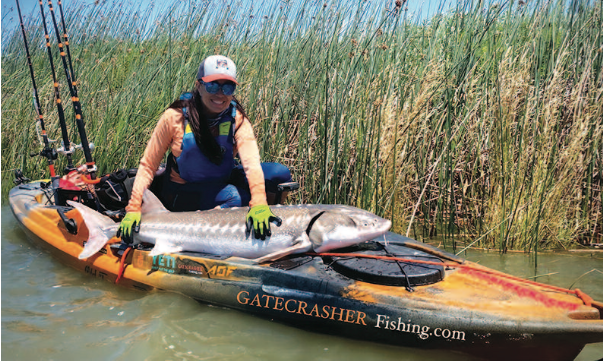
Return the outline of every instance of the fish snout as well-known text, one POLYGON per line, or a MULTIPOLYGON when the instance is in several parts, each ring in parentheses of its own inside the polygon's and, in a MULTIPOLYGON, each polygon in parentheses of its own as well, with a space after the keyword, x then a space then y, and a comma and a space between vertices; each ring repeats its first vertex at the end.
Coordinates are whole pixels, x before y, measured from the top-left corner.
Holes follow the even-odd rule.
POLYGON ((356 208, 349 207, 336 211, 330 211, 322 213, 309 229, 308 234, 313 246, 314 252, 323 252, 334 249, 347 247, 379 237, 388 231, 391 227, 391 221, 380 217, 372 213, 356 208))
POLYGON ((391 221, 387 219, 374 215, 368 216, 364 215, 359 218, 355 218, 356 224, 360 230, 368 231, 372 231, 386 233, 391 227, 391 221))
POLYGON ((383 230, 383 234, 384 233, 390 230, 391 226, 392 226, 392 222, 390 220, 386 219, 380 218, 381 220, 379 225, 381 226, 381 230, 383 230))

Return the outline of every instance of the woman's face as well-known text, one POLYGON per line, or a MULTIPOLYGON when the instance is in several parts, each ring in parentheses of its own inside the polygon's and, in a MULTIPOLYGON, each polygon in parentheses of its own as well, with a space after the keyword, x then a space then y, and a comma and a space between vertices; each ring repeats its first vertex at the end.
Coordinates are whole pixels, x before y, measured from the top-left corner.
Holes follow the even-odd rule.
MULTIPOLYGON (((227 109, 233 99, 233 95, 228 96, 223 93, 221 89, 215 94, 208 93, 203 83, 197 81, 199 85, 198 87, 202 100, 206 112, 208 117, 216 116, 227 109)), ((226 80, 217 80, 216 82, 222 85, 230 81, 226 80)))

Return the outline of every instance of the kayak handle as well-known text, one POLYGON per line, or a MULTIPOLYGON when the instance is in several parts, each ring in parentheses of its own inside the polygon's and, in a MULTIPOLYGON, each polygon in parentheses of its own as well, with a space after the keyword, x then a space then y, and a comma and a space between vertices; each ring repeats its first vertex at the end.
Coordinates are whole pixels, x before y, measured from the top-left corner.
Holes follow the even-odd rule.
POLYGON ((74 235, 78 234, 77 233, 77 224, 75 220, 67 218, 62 209, 63 208, 58 208, 57 211, 66 228, 68 232, 74 235))

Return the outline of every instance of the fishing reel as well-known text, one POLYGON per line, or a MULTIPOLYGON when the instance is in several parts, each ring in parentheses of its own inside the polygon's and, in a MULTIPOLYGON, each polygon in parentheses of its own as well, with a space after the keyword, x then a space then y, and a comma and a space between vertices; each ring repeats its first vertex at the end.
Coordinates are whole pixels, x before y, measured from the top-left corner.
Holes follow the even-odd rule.
MULTIPOLYGON (((78 144, 70 143, 68 150, 65 146, 64 141, 61 141, 61 146, 55 150, 49 147, 45 147, 40 153, 31 153, 30 156, 33 157, 38 155, 45 157, 49 160, 53 161, 57 159, 59 154, 67 157, 68 161, 68 165, 72 165, 71 156, 75 150, 83 150, 83 144, 78 144)), ((49 138, 42 132, 42 128, 39 120, 36 124, 36 131, 40 144, 44 146, 45 145, 44 138, 45 136, 47 139, 47 143, 50 144, 57 142, 57 140, 53 140, 49 138)), ((95 146, 93 143, 89 143, 89 150, 93 150, 95 146)), ((72 167, 68 167, 65 171, 70 171, 75 169, 72 167)))
POLYGON ((33 152, 35 153, 29 153, 30 157, 40 156, 52 161, 57 160, 58 156, 57 150, 49 147, 45 147, 39 153, 33 152))
MULTIPOLYGON (((83 150, 83 148, 82 144, 78 144, 78 145, 71 143, 69 150, 66 150, 65 147, 64 142, 61 141, 61 147, 57 148, 57 152, 62 154, 63 155, 70 155, 72 154, 74 150, 83 150)), ((95 147, 94 143, 89 143, 89 149, 92 151, 95 147)))
MULTIPOLYGON (((68 173, 76 169, 73 165, 71 156, 75 150, 82 150, 83 148, 82 144, 77 145, 72 143, 71 144, 68 151, 67 149, 66 151, 65 145, 63 141, 61 141, 61 147, 57 148, 57 152, 63 155, 67 158, 68 162, 68 164, 66 168, 65 167, 65 172, 68 173)), ((89 143, 89 149, 92 150, 94 149, 94 145, 93 143, 89 143)))

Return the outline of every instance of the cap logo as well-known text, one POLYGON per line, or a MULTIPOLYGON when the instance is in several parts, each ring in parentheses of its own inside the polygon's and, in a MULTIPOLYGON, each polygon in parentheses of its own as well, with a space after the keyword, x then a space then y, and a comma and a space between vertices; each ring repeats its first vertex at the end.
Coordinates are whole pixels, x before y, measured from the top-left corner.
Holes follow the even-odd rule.
POLYGON ((223 59, 221 59, 216 61, 216 68, 222 67, 220 68, 227 68, 228 70, 227 64, 227 60, 223 59))
POLYGON ((236 66, 232 60, 225 56, 221 55, 213 55, 206 58, 201 63, 197 75, 197 79, 206 82, 212 82, 218 80, 229 80, 237 85, 236 66))

